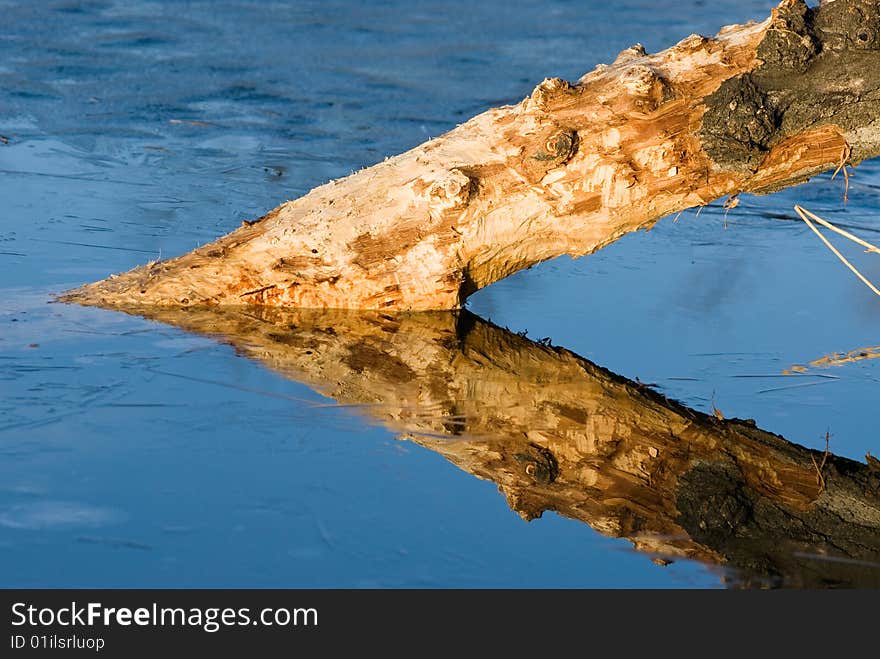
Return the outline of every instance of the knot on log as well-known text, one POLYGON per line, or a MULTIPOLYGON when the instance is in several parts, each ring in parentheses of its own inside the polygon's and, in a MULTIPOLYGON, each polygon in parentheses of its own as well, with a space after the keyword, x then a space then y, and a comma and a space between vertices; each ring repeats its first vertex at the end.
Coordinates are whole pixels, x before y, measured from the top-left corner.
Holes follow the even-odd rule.
POLYGON ((475 187, 475 181, 461 170, 456 167, 447 172, 444 176, 436 181, 428 188, 429 211, 433 219, 438 219, 453 214, 462 212, 468 204, 475 187))
POLYGON ((674 95, 667 83, 656 70, 648 66, 639 64, 627 67, 620 79, 620 83, 632 98, 633 109, 643 112, 651 112, 667 101, 672 99, 674 95))
POLYGON ((809 24, 811 20, 809 8, 803 0, 788 0, 773 10, 771 17, 771 26, 758 48, 757 55, 766 65, 792 70, 802 73, 806 71, 812 58, 817 54, 819 46, 817 40, 813 37, 809 24))
POLYGON ((545 142, 542 148, 535 152, 532 156, 533 159, 541 161, 549 161, 562 164, 561 163, 569 159, 576 148, 577 135, 572 131, 564 130, 560 132, 554 132, 545 142))
POLYGON ((630 62, 632 61, 646 56, 647 52, 641 43, 637 43, 621 51, 617 56, 613 62, 613 65, 618 65, 630 62))
POLYGON ((693 33, 676 44, 675 50, 686 52, 692 52, 704 49, 709 44, 714 41, 712 38, 699 34, 693 33))
POLYGON ((549 171, 566 163, 577 152, 578 142, 577 132, 566 128, 554 127, 540 133, 537 140, 533 142, 534 146, 527 146, 521 161, 521 171, 529 182, 535 183, 541 180, 549 171))
POLYGON ((545 78, 533 91, 528 100, 535 109, 546 109, 551 105, 551 101, 557 98, 561 95, 568 95, 574 90, 573 86, 567 81, 559 77, 545 78))
POLYGON ((824 47, 836 52, 850 50, 880 50, 880 4, 875 0, 857 0, 853 2, 835 2, 824 5, 815 11, 815 30, 824 47))

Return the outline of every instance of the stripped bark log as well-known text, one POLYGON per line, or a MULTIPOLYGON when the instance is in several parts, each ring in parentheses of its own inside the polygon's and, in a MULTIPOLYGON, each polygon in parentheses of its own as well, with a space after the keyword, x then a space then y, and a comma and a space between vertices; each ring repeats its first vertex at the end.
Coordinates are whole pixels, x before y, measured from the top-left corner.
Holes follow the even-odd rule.
POLYGON ((880 465, 869 457, 867 464, 798 446, 740 419, 723 420, 688 408, 641 384, 622 378, 564 349, 535 342, 481 320, 469 312, 404 314, 280 309, 182 309, 138 306, 125 310, 192 331, 213 336, 286 377, 300 381, 420 445, 441 454, 464 471, 497 484, 512 508, 528 521, 550 510, 587 524, 602 534, 630 539, 635 548, 664 563, 681 557, 736 568, 735 583, 783 584, 791 586, 880 586, 880 465))
POLYGON ((256 305, 414 310, 457 308, 470 293, 533 264, 565 254, 576 257, 592 253, 630 232, 648 228, 663 216, 742 192, 765 193, 798 183, 825 170, 880 155, 880 0, 834 0, 812 9, 801 0, 784 0, 764 22, 723 28, 715 38, 692 35, 666 51, 649 56, 639 44, 623 51, 610 66, 600 66, 574 83, 547 78, 520 104, 490 110, 410 151, 323 186, 212 243, 180 257, 148 265, 65 294, 61 300, 93 305, 256 305))

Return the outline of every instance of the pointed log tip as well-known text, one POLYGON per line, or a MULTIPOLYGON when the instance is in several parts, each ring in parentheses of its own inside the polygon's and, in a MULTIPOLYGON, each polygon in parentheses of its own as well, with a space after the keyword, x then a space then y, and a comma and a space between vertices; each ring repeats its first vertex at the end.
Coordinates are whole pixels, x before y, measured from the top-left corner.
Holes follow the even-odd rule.
POLYGON ((140 284, 143 280, 144 273, 149 269, 145 266, 138 266, 128 272, 112 275, 105 279, 83 285, 79 287, 59 293, 52 300, 57 303, 74 304, 103 308, 116 308, 136 304, 135 289, 140 290, 140 284))
POLYGON ((65 291, 54 296, 52 301, 57 303, 72 304, 77 304, 83 306, 101 306, 107 302, 100 297, 95 289, 96 283, 87 284, 77 288, 65 291))

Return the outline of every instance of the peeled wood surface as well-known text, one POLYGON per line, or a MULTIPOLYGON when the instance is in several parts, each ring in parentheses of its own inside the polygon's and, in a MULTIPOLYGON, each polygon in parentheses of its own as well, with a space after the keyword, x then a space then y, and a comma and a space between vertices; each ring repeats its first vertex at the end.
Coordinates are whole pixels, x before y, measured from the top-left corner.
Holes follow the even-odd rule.
POLYGON ((536 343, 486 322, 468 312, 403 314, 253 308, 184 310, 135 307, 128 311, 212 337, 235 347, 236 351, 347 406, 417 443, 439 453, 468 473, 496 483, 512 508, 528 521, 549 510, 586 523, 603 534, 625 538, 661 563, 683 557, 739 568, 739 583, 764 583, 806 586, 849 585, 880 587, 880 463, 873 459, 866 464, 804 448, 741 420, 721 420, 688 408, 641 385, 614 374, 565 349, 536 343))
POLYGON ((668 50, 650 56, 638 45, 622 52, 611 66, 600 66, 576 82, 546 79, 521 103, 487 111, 455 129, 408 152, 321 187, 214 242, 181 257, 151 264, 65 294, 64 301, 109 307, 144 304, 183 307, 198 305, 249 305, 400 310, 455 309, 472 292, 533 264, 565 254, 576 257, 594 252, 627 233, 649 227, 668 214, 742 192, 766 192, 792 185, 825 170, 880 154, 880 0, 836 0, 810 10, 802 0, 785 0, 765 22, 723 28, 714 39, 693 35, 668 50))

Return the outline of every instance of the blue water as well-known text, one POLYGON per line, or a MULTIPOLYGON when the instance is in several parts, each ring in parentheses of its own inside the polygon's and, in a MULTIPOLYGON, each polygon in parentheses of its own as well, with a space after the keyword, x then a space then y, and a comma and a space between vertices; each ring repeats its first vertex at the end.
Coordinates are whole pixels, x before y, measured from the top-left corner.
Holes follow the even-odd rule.
MULTIPOLYGON (((330 406, 309 388, 243 358, 224 344, 150 321, 101 310, 47 304, 53 294, 154 259, 183 253, 319 185, 412 147, 489 107, 516 102, 548 75, 574 79, 636 41, 656 51, 693 32, 713 34, 720 25, 765 17, 773 2, 398 2, 36 2, 0 0, 0 162, 0 586, 513 587, 722 587, 720 568, 682 560, 661 568, 627 543, 551 513, 528 524, 511 511, 493 483, 476 479, 427 449, 405 442, 346 408, 330 406)), ((746 197, 726 217, 719 205, 664 220, 652 232, 630 235, 590 258, 549 262, 479 292, 467 303, 471 312, 534 338, 545 337, 620 374, 652 383, 693 408, 746 418, 805 446, 821 448, 829 430, 833 453, 855 459, 880 452, 874 412, 880 360, 863 360, 821 372, 835 377, 780 378, 782 371, 830 353, 880 345, 880 302, 821 245, 790 209, 797 202, 877 243, 880 230, 880 165, 868 162, 856 169, 846 207, 841 182, 824 175, 805 185, 767 197, 746 197)), ((864 274, 880 282, 880 260, 848 250, 864 274)))

